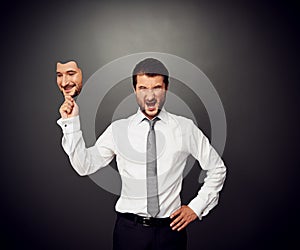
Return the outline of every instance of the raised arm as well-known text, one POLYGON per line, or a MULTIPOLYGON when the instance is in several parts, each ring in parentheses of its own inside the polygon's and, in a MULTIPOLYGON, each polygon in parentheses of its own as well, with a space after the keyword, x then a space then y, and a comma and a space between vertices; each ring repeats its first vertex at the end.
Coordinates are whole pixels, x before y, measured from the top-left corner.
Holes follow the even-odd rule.
POLYGON ((111 130, 111 125, 106 130, 98 139, 95 145, 91 147, 86 148, 84 140, 82 136, 82 132, 80 128, 79 109, 75 101, 72 97, 66 97, 64 102, 60 108, 61 118, 57 122, 63 130, 62 146, 64 150, 69 157, 71 164, 78 174, 82 176, 91 174, 95 172, 101 168, 107 166, 113 158, 115 154, 114 145, 111 130))

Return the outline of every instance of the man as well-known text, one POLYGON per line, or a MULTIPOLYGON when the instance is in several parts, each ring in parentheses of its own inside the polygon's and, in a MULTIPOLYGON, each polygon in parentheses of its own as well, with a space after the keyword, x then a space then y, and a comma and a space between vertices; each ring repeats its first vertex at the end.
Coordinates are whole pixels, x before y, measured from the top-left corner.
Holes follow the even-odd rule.
POLYGON ((225 180, 226 170, 222 160, 211 146, 208 140, 193 122, 186 118, 169 113, 163 108, 169 83, 169 72, 159 60, 148 58, 136 64, 132 77, 134 90, 139 107, 138 112, 128 118, 113 122, 97 140, 93 147, 86 148, 80 127, 78 106, 72 97, 67 96, 60 109, 61 118, 58 122, 64 133, 62 144, 64 149, 69 156, 70 161, 75 170, 81 175, 91 174, 110 163, 115 155, 122 182, 121 195, 116 204, 117 220, 115 225, 113 242, 114 250, 135 249, 141 250, 146 249, 181 250, 186 249, 187 242, 186 235, 186 226, 197 218, 201 219, 217 204, 219 193, 225 180), (200 163, 202 168, 207 170, 207 177, 197 196, 187 205, 181 205, 180 195, 183 172, 187 158, 191 153, 200 163))
POLYGON ((57 78, 57 84, 64 96, 69 96, 73 97, 77 96, 80 92, 82 88, 82 72, 75 61, 69 61, 65 63, 57 62, 56 74, 57 78))

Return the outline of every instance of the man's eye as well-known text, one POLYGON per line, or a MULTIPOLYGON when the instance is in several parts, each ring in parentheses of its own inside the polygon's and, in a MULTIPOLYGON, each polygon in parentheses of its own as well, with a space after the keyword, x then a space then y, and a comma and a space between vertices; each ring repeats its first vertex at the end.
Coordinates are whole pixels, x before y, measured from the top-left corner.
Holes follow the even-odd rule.
POLYGON ((57 74, 57 77, 62 77, 62 74, 57 74))
POLYGON ((142 86, 140 86, 139 89, 142 90, 146 89, 146 87, 142 86))
POLYGON ((161 89, 163 87, 161 86, 155 86, 154 89, 161 89))
POLYGON ((75 72, 71 72, 70 71, 69 76, 71 76, 75 75, 75 72))

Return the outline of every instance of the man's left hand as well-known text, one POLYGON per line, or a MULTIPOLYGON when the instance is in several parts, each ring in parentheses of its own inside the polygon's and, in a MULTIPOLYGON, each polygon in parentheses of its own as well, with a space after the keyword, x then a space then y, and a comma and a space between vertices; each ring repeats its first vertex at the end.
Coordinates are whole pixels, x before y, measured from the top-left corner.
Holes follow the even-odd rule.
POLYGON ((175 218, 170 225, 172 228, 172 230, 175 230, 179 231, 185 228, 190 222, 194 221, 198 217, 194 211, 189 207, 185 205, 183 205, 177 210, 173 213, 172 213, 170 217, 171 219, 175 218))

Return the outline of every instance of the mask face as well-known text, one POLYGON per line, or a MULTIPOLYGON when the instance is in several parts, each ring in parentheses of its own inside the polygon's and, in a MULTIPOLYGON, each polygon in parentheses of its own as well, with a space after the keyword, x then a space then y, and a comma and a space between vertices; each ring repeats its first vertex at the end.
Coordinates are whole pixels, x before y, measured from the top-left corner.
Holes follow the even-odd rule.
POLYGON ((63 63, 57 62, 56 72, 57 84, 64 96, 69 96, 74 97, 78 95, 81 91, 82 87, 82 74, 81 69, 76 65, 78 64, 74 61, 68 61, 70 62, 63 63))

